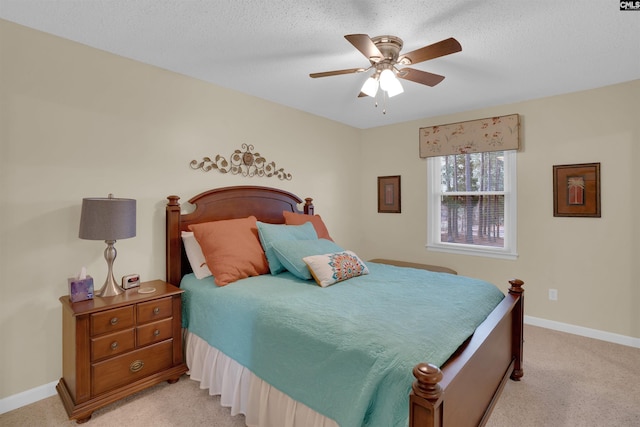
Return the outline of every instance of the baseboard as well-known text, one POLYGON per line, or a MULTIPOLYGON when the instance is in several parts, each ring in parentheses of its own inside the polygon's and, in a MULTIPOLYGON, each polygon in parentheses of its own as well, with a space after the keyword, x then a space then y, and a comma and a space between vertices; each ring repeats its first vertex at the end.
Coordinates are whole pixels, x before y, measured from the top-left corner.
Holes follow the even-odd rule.
POLYGON ((524 320, 525 324, 531 325, 568 333, 618 344, 636 348, 640 348, 640 338, 636 338, 618 334, 583 327, 545 319, 528 316, 525 315, 524 320))
POLYGON ((0 399, 0 414, 8 412, 57 394, 55 387, 58 381, 56 381, 13 395, 0 399))

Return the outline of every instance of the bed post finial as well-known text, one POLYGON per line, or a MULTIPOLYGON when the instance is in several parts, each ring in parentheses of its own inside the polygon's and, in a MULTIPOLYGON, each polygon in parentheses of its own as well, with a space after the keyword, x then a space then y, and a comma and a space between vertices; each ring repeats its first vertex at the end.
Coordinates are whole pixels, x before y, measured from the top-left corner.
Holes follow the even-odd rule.
POLYGON ((416 379, 412 385, 412 391, 418 396, 433 401, 437 400, 442 395, 442 388, 438 383, 442 380, 443 376, 442 371, 436 365, 424 363, 420 363, 414 367, 413 374, 416 379))
POLYGON ((309 215, 313 215, 314 213, 314 207, 313 202, 312 204, 313 199, 308 197, 309 198, 305 198, 305 204, 303 208, 304 213, 309 215))
POLYGON ((512 279, 508 282, 512 285, 509 289, 509 293, 512 294, 517 294, 521 295, 524 291, 523 287, 524 283, 522 280, 518 279, 512 279))
POLYGON ((435 365, 424 363, 420 363, 413 368, 413 374, 416 379, 412 385, 412 390, 409 397, 409 427, 438 427, 442 425, 443 409, 442 410, 443 395, 442 388, 439 384, 443 377, 442 371, 435 365))

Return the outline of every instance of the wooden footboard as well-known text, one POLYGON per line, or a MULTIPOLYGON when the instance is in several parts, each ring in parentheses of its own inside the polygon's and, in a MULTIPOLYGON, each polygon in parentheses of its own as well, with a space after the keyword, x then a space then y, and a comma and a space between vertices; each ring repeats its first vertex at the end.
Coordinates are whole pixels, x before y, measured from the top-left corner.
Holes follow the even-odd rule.
POLYGON ((518 381, 523 375, 522 363, 523 341, 523 281, 515 279, 510 281, 511 286, 507 296, 478 328, 473 335, 441 369, 435 366, 424 363, 417 365, 414 369, 415 380, 410 397, 410 427, 472 427, 485 425, 508 378, 518 381))

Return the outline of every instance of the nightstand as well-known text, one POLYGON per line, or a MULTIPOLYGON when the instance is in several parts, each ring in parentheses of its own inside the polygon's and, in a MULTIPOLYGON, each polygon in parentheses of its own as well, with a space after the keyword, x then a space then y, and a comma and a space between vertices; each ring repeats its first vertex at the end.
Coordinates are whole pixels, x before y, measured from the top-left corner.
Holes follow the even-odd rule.
POLYGON ((127 290, 121 295, 71 303, 67 294, 61 297, 63 325, 63 375, 56 387, 70 419, 76 419, 79 424, 88 421, 95 410, 127 396, 166 380, 173 384, 188 370, 183 359, 181 325, 181 289, 163 281, 157 280, 143 283, 140 287, 127 290), (154 293, 139 293, 142 288, 156 288, 154 293))

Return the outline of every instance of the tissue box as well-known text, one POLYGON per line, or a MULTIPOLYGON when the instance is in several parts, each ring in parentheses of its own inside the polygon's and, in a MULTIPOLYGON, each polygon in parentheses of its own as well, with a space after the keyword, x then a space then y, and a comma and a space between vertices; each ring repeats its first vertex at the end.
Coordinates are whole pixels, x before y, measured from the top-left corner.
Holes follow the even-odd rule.
POLYGON ((71 302, 75 302, 93 299, 94 293, 93 278, 87 275, 85 279, 71 278, 68 279, 69 289, 69 297, 71 302))

